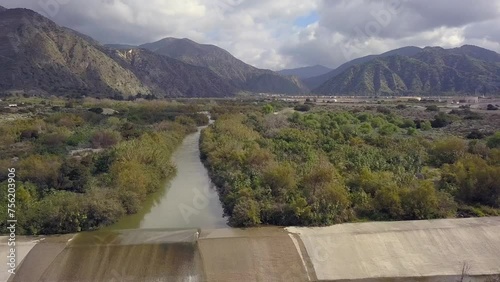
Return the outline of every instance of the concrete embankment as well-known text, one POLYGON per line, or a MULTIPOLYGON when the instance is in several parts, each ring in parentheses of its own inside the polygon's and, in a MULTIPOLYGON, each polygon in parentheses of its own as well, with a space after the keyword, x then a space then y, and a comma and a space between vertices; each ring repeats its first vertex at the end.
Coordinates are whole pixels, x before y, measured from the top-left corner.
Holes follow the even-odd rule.
MULTIPOLYGON (((48 237, 43 241, 24 240, 21 253, 31 250, 24 259, 17 272, 9 281, 97 281, 292 281, 459 281, 464 269, 469 278, 463 281, 484 281, 500 273, 500 218, 483 218, 479 219, 459 219, 424 221, 363 223, 348 224, 319 228, 285 228, 271 227, 247 229, 185 230, 136 230, 89 233, 67 236, 48 237)), ((3 255, 6 248, 3 240, 1 246, 3 255)))
POLYGON ((451 219, 427 221, 389 222, 378 222, 354 224, 346 224, 321 228, 286 228, 290 232, 299 234, 302 241, 313 264, 318 280, 356 280, 372 278, 399 278, 401 282, 413 279, 420 281, 456 281, 464 269, 467 274, 479 278, 484 275, 494 275, 500 273, 500 218, 480 218, 476 219, 451 219))
POLYGON ((73 237, 49 237, 35 246, 21 264, 16 275, 11 277, 9 281, 18 282, 45 281, 50 282, 63 281, 68 282, 91 281, 95 282, 124 281, 205 281, 201 267, 201 262, 196 246, 198 230, 131 230, 129 231, 101 232, 79 234, 73 237))

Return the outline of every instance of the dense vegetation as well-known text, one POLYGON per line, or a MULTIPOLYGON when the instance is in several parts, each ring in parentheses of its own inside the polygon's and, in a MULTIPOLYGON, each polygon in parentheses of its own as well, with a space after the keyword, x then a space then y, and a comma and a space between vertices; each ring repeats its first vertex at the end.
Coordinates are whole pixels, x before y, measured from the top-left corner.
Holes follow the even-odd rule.
POLYGON ((381 106, 375 111, 317 111, 309 113, 273 114, 265 106, 261 111, 228 113, 219 116, 215 124, 203 132, 201 145, 202 155, 218 188, 226 214, 230 216, 230 223, 235 226, 252 226, 260 224, 291 225, 328 225, 347 221, 366 220, 403 220, 494 215, 500 215, 500 132, 481 140, 469 140, 443 133, 442 129, 460 117, 439 112, 433 120, 416 120, 404 118, 381 106))
MULTIPOLYGON (((45 100, 35 105, 24 105, 32 112, 29 118, 19 118, 13 121, 1 121, 0 127, 0 186, 6 187, 8 168, 15 167, 17 174, 16 178, 17 192, 16 205, 19 234, 43 234, 66 233, 97 229, 101 226, 111 224, 124 215, 137 212, 146 196, 158 190, 170 178, 175 174, 175 168, 169 161, 171 154, 187 133, 194 131, 197 124, 207 124, 208 120, 206 116, 194 113, 199 111, 199 107, 163 102, 144 102, 140 103, 120 102, 94 102, 76 105, 70 102, 63 107, 49 105, 45 100), (109 110, 103 107, 111 107, 119 111, 111 115, 102 114, 109 110)), ((0 209, 0 229, 5 230, 7 209, 0 209)), ((6 207, 6 189, 0 189, 1 206, 6 207)))

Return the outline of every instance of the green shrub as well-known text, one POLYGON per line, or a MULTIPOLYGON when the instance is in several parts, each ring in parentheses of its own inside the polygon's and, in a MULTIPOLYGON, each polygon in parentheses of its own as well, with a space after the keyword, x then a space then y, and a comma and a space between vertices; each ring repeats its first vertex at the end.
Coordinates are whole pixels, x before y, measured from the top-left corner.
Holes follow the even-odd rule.
POLYGON ((453 123, 453 119, 450 115, 440 112, 431 123, 433 128, 440 128, 445 127, 453 123))
POLYGON ((500 131, 498 132, 497 132, 492 136, 487 139, 487 143, 488 147, 493 149, 496 148, 500 148, 500 131))
POLYGON ((294 107, 295 112, 296 111, 303 112, 307 112, 311 110, 311 106, 307 104, 303 104, 305 105, 298 105, 294 107))
POLYGON ((436 105, 430 105, 426 107, 426 111, 434 112, 438 112, 439 111, 439 107, 436 105))

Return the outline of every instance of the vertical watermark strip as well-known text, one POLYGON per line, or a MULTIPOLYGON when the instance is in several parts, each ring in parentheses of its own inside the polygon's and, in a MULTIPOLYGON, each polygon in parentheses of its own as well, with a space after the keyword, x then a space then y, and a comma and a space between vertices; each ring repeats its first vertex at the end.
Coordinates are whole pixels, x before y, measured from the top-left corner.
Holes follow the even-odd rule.
POLYGON ((9 248, 7 257, 8 273, 15 275, 17 265, 16 250, 16 229, 17 225, 16 204, 16 172, 15 168, 8 169, 7 194, 8 199, 7 212, 7 228, 9 236, 8 239, 8 248, 9 248))

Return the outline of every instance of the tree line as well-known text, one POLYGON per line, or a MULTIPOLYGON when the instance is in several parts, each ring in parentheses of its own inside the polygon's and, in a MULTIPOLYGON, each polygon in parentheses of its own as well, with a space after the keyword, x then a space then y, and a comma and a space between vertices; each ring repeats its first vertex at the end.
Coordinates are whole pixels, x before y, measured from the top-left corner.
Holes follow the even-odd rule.
MULTIPOLYGON (((96 229, 116 222, 120 217, 137 212, 148 195, 162 188, 168 180, 175 175, 176 169, 169 159, 186 134, 195 131, 197 125, 209 123, 206 116, 198 114, 200 107, 166 102, 116 103, 109 105, 105 101, 74 107, 52 109, 48 107, 31 117, 0 124, 0 185, 6 188, 7 169, 15 166, 17 173, 17 192, 16 205, 19 233, 32 235, 69 233, 96 229), (119 111, 110 117, 103 114, 102 107, 112 106, 119 111)), ((6 210, 2 209, 0 213, 0 228, 5 231, 6 217, 6 210)), ((6 204, 6 189, 0 189, 0 200, 6 204)))
POLYGON ((203 158, 218 189, 224 209, 233 226, 254 226, 260 224, 318 226, 351 221, 374 220, 405 220, 494 215, 500 215, 500 131, 484 140, 470 140, 442 133, 436 129, 447 126, 449 115, 441 113, 433 120, 409 120, 389 111, 362 112, 358 111, 319 111, 307 113, 275 114, 265 106, 261 111, 253 111, 221 114, 215 123, 202 133, 201 149, 203 158))

